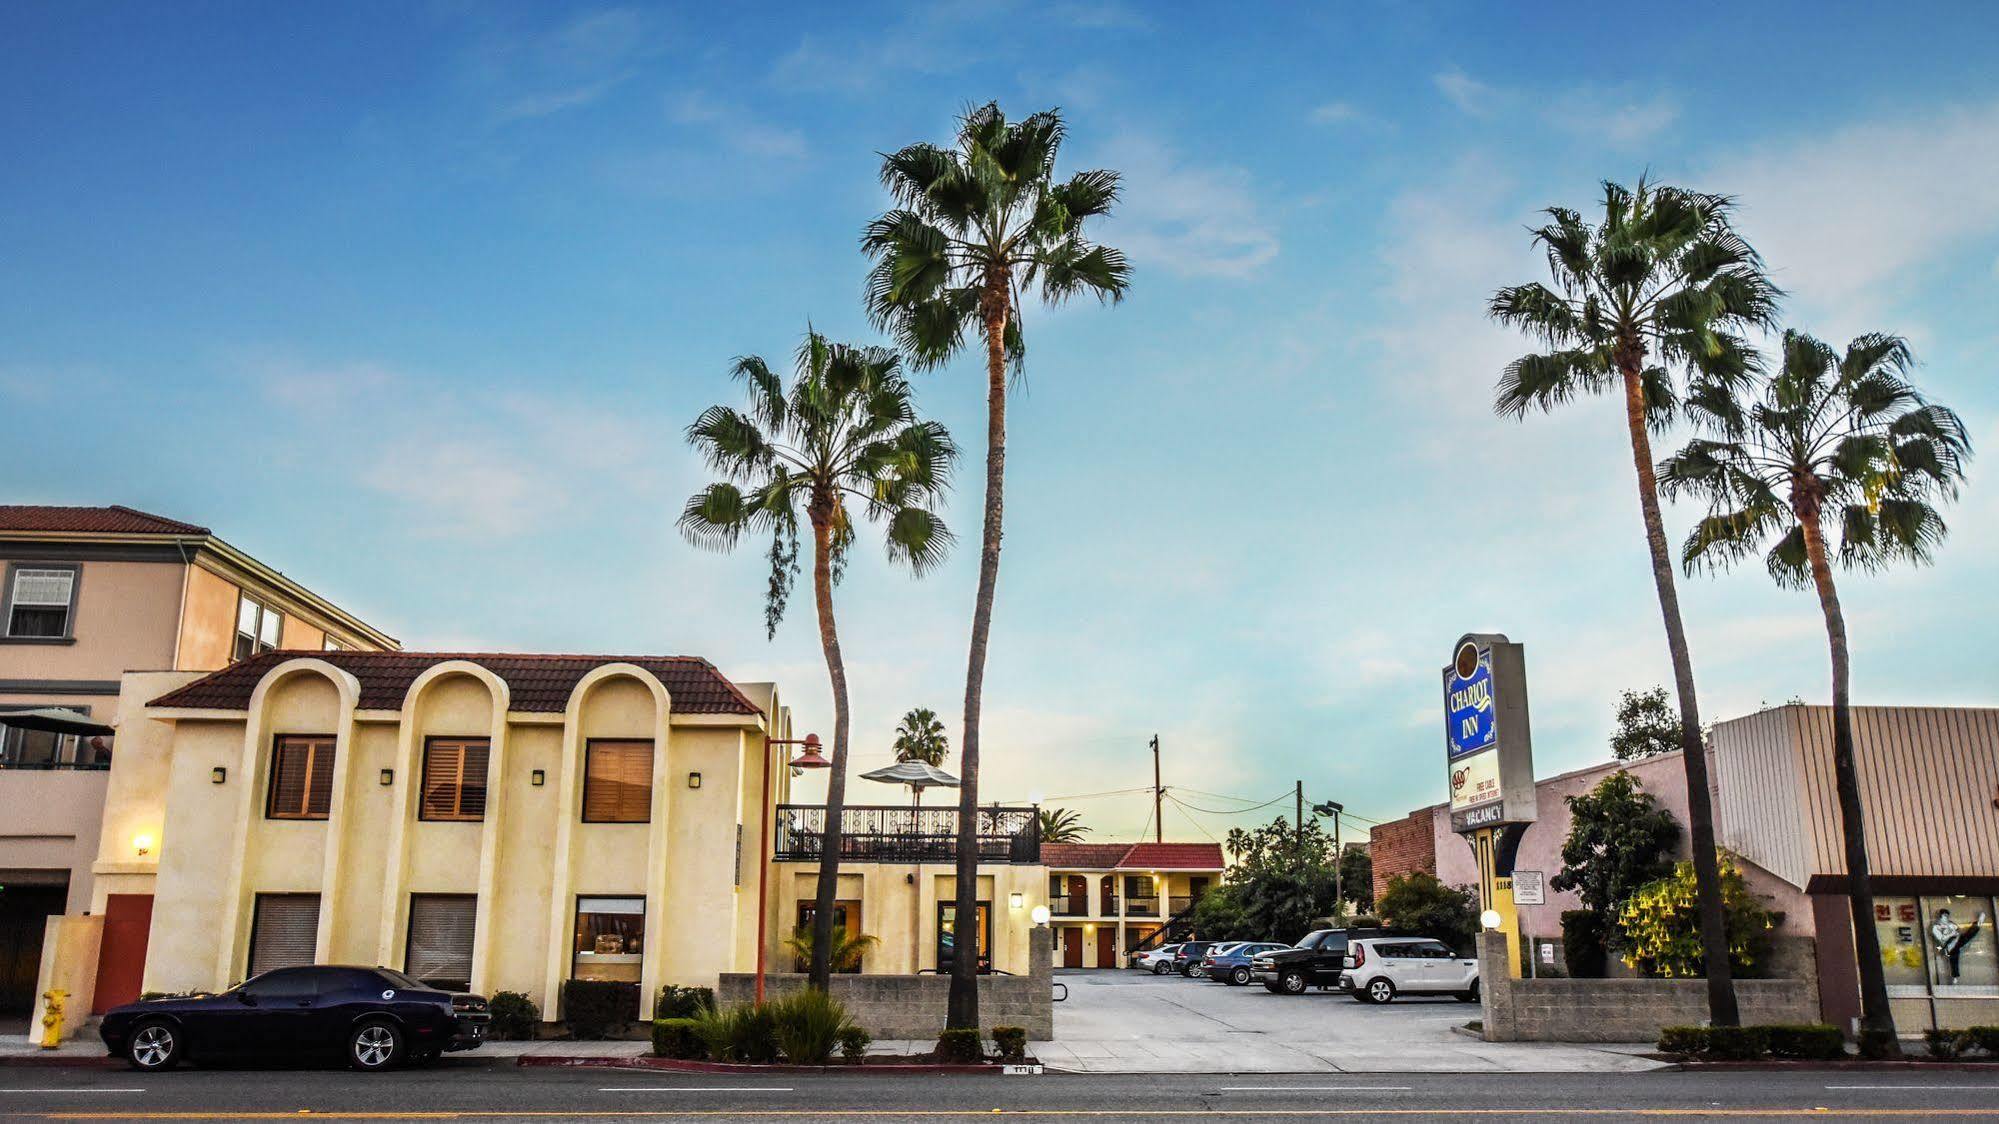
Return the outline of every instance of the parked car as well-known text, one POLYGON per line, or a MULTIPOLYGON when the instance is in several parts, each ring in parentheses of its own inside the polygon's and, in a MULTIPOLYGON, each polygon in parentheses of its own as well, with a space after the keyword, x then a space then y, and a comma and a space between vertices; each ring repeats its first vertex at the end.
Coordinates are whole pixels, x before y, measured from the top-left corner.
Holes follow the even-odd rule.
POLYGON ((1245 985, 1251 980, 1251 962, 1255 955, 1291 947, 1273 942, 1238 942, 1233 944, 1212 948, 1203 959, 1202 969, 1207 978, 1233 986, 1245 985))
POLYGON ((319 1058, 340 1054, 354 1068, 371 1071, 389 1068, 406 1060, 427 1061, 443 1052, 473 1049, 483 1042, 491 1016, 484 996, 436 989, 392 969, 349 966, 307 966, 267 971, 226 992, 142 1001, 117 1007, 105 1014, 98 1031, 110 1054, 125 1057, 134 1069, 167 1070, 185 1060, 273 1060, 319 1058))
POLYGON ((1132 962, 1133 967, 1150 971, 1155 975, 1160 975, 1172 969, 1174 958, 1181 946, 1176 943, 1135 954, 1132 962))
POLYGON ((1479 1000, 1479 968, 1477 959, 1460 957, 1440 941, 1426 938, 1377 938, 1351 941, 1340 983, 1358 1001, 1384 1005, 1399 995, 1452 995, 1464 1003, 1479 1000))
POLYGON ((1199 968, 1201 959, 1215 942, 1191 941, 1182 944, 1176 952, 1172 964, 1172 969, 1182 976, 1191 978, 1199 968))
POLYGON ((1297 945, 1255 955, 1251 961, 1251 976, 1271 992, 1295 995, 1304 993, 1313 986, 1328 990, 1337 987, 1344 968, 1344 957, 1350 940, 1381 934, 1377 929, 1334 929, 1315 930, 1300 940, 1297 945))

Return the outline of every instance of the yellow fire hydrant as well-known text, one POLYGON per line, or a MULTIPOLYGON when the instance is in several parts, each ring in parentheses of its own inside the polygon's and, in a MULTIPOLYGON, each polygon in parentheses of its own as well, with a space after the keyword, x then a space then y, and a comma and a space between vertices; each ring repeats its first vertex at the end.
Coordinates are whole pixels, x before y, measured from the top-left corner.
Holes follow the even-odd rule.
POLYGON ((44 993, 45 1006, 41 1021, 43 1029, 40 1045, 42 1049, 55 1049, 60 1047, 63 1023, 63 1009, 67 994, 66 990, 54 989, 44 993))

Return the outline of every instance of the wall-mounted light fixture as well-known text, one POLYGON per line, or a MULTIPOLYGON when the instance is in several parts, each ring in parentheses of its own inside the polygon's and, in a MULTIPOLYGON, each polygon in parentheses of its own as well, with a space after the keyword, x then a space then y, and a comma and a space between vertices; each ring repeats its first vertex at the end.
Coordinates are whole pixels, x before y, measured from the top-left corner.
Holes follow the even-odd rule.
POLYGON ((687 779, 687 787, 691 789, 700 789, 702 781, 702 774, 696 770, 688 774, 687 779))
POLYGON ((211 769, 211 783, 219 785, 225 783, 227 778, 227 771, 226 767, 218 766, 211 769))
POLYGON ((1012 909, 1017 910, 1023 908, 1025 899, 1023 893, 1019 892, 1014 892, 1009 895, 1009 904, 1012 909))
POLYGON ((150 835, 142 833, 134 836, 132 842, 136 853, 141 856, 149 854, 153 846, 154 840, 150 835))
POLYGON ((530 782, 532 786, 539 787, 544 785, 545 781, 545 771, 542 769, 535 769, 531 771, 530 782))
POLYGON ((379 784, 382 786, 389 786, 393 784, 394 780, 394 771, 390 768, 382 768, 379 773, 379 784))

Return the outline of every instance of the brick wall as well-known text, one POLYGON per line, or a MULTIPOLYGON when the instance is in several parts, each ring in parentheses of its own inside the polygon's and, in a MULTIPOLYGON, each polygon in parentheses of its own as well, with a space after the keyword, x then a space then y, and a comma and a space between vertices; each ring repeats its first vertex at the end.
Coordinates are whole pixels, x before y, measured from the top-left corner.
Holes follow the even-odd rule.
POLYGON ((1437 869, 1433 822, 1435 808, 1425 808, 1411 813, 1403 819, 1375 826, 1370 831, 1370 851, 1373 867, 1374 893, 1377 899, 1384 893, 1389 877, 1416 871, 1435 874, 1437 869))

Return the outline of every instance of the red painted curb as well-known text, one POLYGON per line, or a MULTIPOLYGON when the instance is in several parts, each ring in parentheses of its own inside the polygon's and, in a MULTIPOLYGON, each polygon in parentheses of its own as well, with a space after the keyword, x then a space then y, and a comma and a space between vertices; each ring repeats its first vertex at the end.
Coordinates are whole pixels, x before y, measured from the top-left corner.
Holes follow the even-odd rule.
POLYGON ((24 1067, 114 1068, 124 1064, 122 1059, 104 1055, 14 1055, 0 1056, 0 1067, 24 1067))
POLYGON ((1833 1060, 1687 1061, 1676 1063, 1677 1068, 1689 1071, 1719 1070, 1754 1071, 1814 1070, 1825 1071, 1891 1071, 1992 1072, 1999 1069, 1999 1061, 1978 1061, 1906 1059, 1902 1060, 1867 1059, 1850 1059, 1845 1061, 1833 1060))
POLYGON ((522 1055, 516 1061, 521 1066, 631 1069, 714 1074, 772 1074, 823 1075, 839 1073, 881 1075, 982 1074, 999 1075, 1003 1067, 996 1064, 947 1064, 931 1063, 812 1066, 773 1063, 766 1065, 706 1062, 645 1056, 615 1057, 544 1055, 522 1055))

